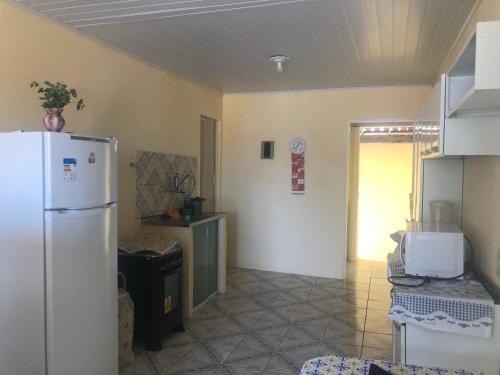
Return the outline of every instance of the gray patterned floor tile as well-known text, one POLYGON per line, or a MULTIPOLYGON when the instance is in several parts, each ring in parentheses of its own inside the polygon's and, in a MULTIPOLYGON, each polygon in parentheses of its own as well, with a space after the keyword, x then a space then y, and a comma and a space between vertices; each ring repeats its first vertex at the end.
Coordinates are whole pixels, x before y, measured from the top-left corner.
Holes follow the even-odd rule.
POLYGON ((230 284, 237 284, 254 281, 258 280, 258 278, 252 271, 246 270, 241 270, 239 271, 238 271, 227 274, 227 282, 230 284))
POLYGON ((338 316, 334 315, 328 324, 329 328, 338 329, 355 330, 359 331, 363 331, 365 327, 365 319, 360 319, 353 316, 349 317, 338 316))
POLYGON ((291 327, 288 325, 277 327, 272 327, 256 330, 251 333, 257 338, 257 339, 265 344, 269 349, 274 350, 279 349, 281 343, 287 332, 291 327))
POLYGON ((365 274, 366 275, 348 273, 347 272, 345 280, 347 281, 351 281, 356 283, 369 284, 370 284, 371 275, 365 274))
POLYGON ((348 265, 347 280, 340 280, 236 268, 228 270, 228 288, 226 294, 217 296, 194 313, 193 319, 185 322, 187 331, 169 336, 163 343, 164 349, 158 353, 140 352, 134 365, 120 371, 124 375, 141 375, 189 373, 203 375, 273 375, 296 374, 307 359, 330 354, 339 354, 389 360, 392 354, 391 323, 386 317, 390 302, 390 286, 384 279, 385 265, 379 264, 372 270, 372 261, 348 265))
POLYGON ((265 280, 260 280, 256 281, 247 283, 242 283, 238 284, 238 288, 242 290, 244 293, 251 294, 259 294, 271 292, 278 290, 278 288, 271 284, 269 281, 265 280))
POLYGON ((319 340, 313 336, 310 335, 299 327, 297 326, 291 326, 286 333, 284 337, 279 346, 280 351, 291 349, 297 347, 308 345, 314 346, 318 346, 321 340, 319 340))
POLYGON ((269 350, 265 346, 254 337, 247 334, 239 343, 230 355, 225 359, 229 362, 241 359, 253 357, 260 355, 266 354, 269 350))
POLYGON ((392 335, 392 322, 386 319, 385 320, 375 319, 367 319, 365 325, 365 331, 367 332, 383 334, 392 335))
POLYGON ((289 305, 273 307, 271 310, 283 318, 290 322, 294 322, 300 315, 300 311, 302 307, 302 305, 298 304, 291 304, 293 305, 289 305))
POLYGON ((289 294, 295 298, 300 301, 306 301, 313 287, 314 286, 310 285, 308 286, 301 287, 289 289, 287 291, 288 295, 289 294))
POLYGON ((187 330, 193 333, 195 337, 200 338, 207 338, 214 329, 219 326, 225 321, 225 317, 219 317, 217 318, 208 319, 202 320, 190 320, 185 322, 185 326, 187 330))
POLYGON ((272 357, 272 355, 268 353, 267 354, 236 360, 227 362, 227 365, 229 365, 233 368, 237 367, 240 368, 244 368, 250 370, 261 372, 265 369, 272 357))
POLYGON ((250 329, 258 329, 278 326, 280 325, 287 324, 287 320, 272 310, 266 310, 262 315, 253 325, 250 329))
POLYGON ((285 358, 281 357, 281 355, 276 353, 272 355, 272 356, 265 369, 264 374, 269 375, 284 375, 295 374, 296 370, 293 365, 288 362, 285 358))
POLYGON ((168 373, 179 373, 191 371, 196 370, 209 369, 217 367, 217 359, 209 352, 207 348, 201 344, 195 344, 192 349, 183 356, 177 360, 175 364, 168 370, 168 373))
POLYGON ((287 305, 292 304, 300 302, 286 291, 274 291, 276 292, 265 293, 254 296, 253 299, 257 302, 263 307, 268 308, 275 306, 287 305))
POLYGON ((132 374, 141 375, 154 375, 158 373, 154 366, 147 354, 141 354, 136 354, 135 361, 127 367, 120 369, 120 373, 126 374, 128 375, 132 374))
POLYGON ((277 288, 284 289, 289 289, 308 286, 309 285, 311 285, 305 281, 304 281, 299 278, 294 276, 289 276, 291 277, 275 278, 268 282, 277 288))
MULTIPOLYGON (((217 301, 234 298, 240 297, 246 294, 239 288, 240 283, 238 286, 231 284, 227 284, 226 293, 218 293, 213 297, 210 299, 209 303, 214 304, 215 301, 217 301)), ((199 308, 202 309, 202 307, 199 308)))
POLYGON ((227 316, 229 316, 240 324, 244 327, 248 329, 254 327, 254 325, 263 315, 266 311, 267 310, 261 309, 247 312, 232 313, 227 316))
POLYGON ((355 346, 363 346, 363 331, 358 331, 353 329, 343 328, 327 328, 324 339, 324 342, 331 343, 335 343, 348 345, 355 346))
POLYGON ((338 303, 343 305, 346 306, 354 308, 366 308, 368 304, 368 300, 363 298, 359 298, 341 297, 337 297, 337 299, 338 303))
POLYGON ((297 316, 294 321, 305 321, 324 318, 329 317, 331 313, 327 310, 322 309, 314 303, 309 303, 311 304, 303 304, 297 316))
POLYGON ((232 375, 259 375, 263 373, 260 371, 253 370, 235 366, 225 365, 225 369, 232 375))
POLYGON ((229 336, 212 339, 204 341, 205 344, 208 348, 211 353, 216 357, 218 361, 223 362, 236 347, 238 345, 245 335, 243 334, 239 334, 237 335, 229 336))
POLYGON ((159 369, 161 373, 165 373, 177 363, 182 357, 188 353, 194 348, 195 344, 186 344, 188 345, 174 346, 164 346, 162 351, 155 353, 150 353, 149 356, 154 364, 159 369))
POLYGON ((343 282, 342 287, 348 289, 358 290, 365 291, 369 291, 370 287, 371 284, 365 283, 358 283, 347 280, 343 282))
POLYGON ((363 347, 361 355, 362 358, 383 360, 392 361, 392 350, 390 349, 383 349, 373 348, 363 347))
POLYGON ((357 346, 349 345, 338 343, 332 343, 324 342, 320 347, 318 354, 320 356, 333 354, 338 355, 342 355, 354 357, 359 357, 361 354, 361 346, 357 346))
POLYGON ((294 348, 289 350, 287 350, 280 352, 280 356, 283 358, 294 367, 296 371, 300 371, 305 361, 309 359, 317 357, 318 353, 319 346, 306 345, 308 346, 294 348))
POLYGON ((255 275, 261 279, 268 280, 274 279, 277 278, 281 278, 289 276, 291 276, 291 274, 284 273, 271 271, 267 271, 255 270, 255 275))
POLYGON ((225 368, 226 367, 220 366, 219 366, 214 373, 214 375, 231 375, 230 371, 225 368))
POLYGON ((224 312, 213 303, 213 301, 219 298, 223 299, 228 298, 226 294, 222 295, 218 295, 214 297, 212 301, 204 305, 193 313, 192 320, 200 320, 218 318, 224 316, 224 312))
POLYGON ((244 333, 245 329, 238 324, 238 323, 234 321, 229 317, 225 317, 218 321, 218 322, 214 329, 209 334, 204 337, 205 339, 209 339, 235 335, 244 333))
POLYGON ((341 279, 327 278, 323 277, 320 277, 316 278, 316 283, 317 285, 326 284, 335 285, 333 284, 339 285, 339 286, 343 284, 343 280, 341 279))
POLYGON ((384 349, 388 350, 392 348, 392 335, 381 334, 368 332, 365 332, 364 337, 363 344, 363 348, 367 347, 370 348, 384 349))
POLYGON ((332 311, 332 317, 340 321, 346 321, 348 322, 356 320, 364 320, 367 315, 367 309, 348 306, 342 305, 337 305, 332 311))
POLYGON ((323 300, 331 298, 335 298, 334 297, 327 289, 321 288, 320 286, 316 286, 311 289, 311 290, 308 297, 307 298, 308 301, 317 300, 323 300))
POLYGON ((186 330, 185 332, 176 332, 169 335, 165 338, 162 344, 162 347, 180 346, 184 345, 193 344, 197 341, 195 337, 194 337, 192 333, 186 330))
POLYGON ((237 297, 214 301, 215 304, 222 310, 227 313, 232 313, 252 311, 261 309, 261 306, 247 296, 243 296, 241 297, 237 297))
POLYGON ((313 276, 301 275, 296 275, 296 277, 305 282, 311 285, 311 286, 315 284, 317 280, 317 277, 313 276))
POLYGON ((311 336, 319 340, 322 340, 326 332, 327 327, 330 319, 328 318, 319 318, 321 319, 316 319, 296 322, 295 325, 299 327, 306 332, 311 336))

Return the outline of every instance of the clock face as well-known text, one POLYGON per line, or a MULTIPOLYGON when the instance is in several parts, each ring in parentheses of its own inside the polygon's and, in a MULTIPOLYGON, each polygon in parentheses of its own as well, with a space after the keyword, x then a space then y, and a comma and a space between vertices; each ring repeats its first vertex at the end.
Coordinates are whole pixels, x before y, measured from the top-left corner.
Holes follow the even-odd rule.
POLYGON ((294 154, 301 154, 305 152, 306 146, 305 140, 301 138, 295 138, 291 140, 289 145, 290 151, 294 154))

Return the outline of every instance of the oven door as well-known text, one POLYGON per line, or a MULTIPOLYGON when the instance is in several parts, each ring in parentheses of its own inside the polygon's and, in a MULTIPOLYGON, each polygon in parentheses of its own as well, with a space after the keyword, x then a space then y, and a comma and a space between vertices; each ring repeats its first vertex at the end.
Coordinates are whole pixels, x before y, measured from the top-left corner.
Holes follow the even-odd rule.
POLYGON ((160 286, 159 290, 160 294, 160 299, 162 302, 159 307, 160 309, 159 314, 161 319, 182 308, 182 287, 183 281, 182 264, 163 266, 160 269, 160 286))

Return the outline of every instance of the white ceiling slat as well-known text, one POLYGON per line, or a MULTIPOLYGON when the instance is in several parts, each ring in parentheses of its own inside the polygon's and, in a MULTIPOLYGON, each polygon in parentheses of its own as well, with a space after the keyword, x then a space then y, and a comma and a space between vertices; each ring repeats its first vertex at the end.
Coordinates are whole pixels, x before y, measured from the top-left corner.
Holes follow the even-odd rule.
POLYGON ((408 19, 410 15, 410 0, 393 0, 393 7, 394 10, 393 15, 393 31, 394 29, 393 38, 393 63, 392 76, 395 82, 402 82, 405 78, 404 67, 406 56, 406 38, 408 30, 408 19))
POLYGON ((28 7, 44 16, 67 25, 152 64, 222 92, 241 92, 416 84, 431 84, 441 64, 477 0, 14 0, 23 6, 28 7), (274 54, 286 54, 291 58, 280 75, 267 59, 274 54))
POLYGON ((408 24, 406 29, 403 66, 403 77, 411 77, 411 81, 408 83, 415 83, 412 73, 412 70, 414 65, 416 53, 418 46, 424 18, 425 18, 425 14, 429 0, 410 0, 407 22, 408 24))
POLYGON ((393 0, 377 0, 376 2, 377 20, 379 32, 381 55, 380 62, 381 68, 380 77, 382 82, 385 82, 390 85, 394 85, 398 82, 394 80, 392 72, 394 68, 394 58, 393 54, 394 50, 394 7, 393 0))

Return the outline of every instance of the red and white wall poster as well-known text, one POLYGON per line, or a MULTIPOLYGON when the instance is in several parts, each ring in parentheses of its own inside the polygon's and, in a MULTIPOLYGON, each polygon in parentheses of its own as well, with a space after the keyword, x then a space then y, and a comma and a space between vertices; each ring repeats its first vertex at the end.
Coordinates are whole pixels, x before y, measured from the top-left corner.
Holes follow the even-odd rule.
POLYGON ((304 153, 298 154, 294 154, 292 151, 291 156, 292 167, 291 176, 291 184, 292 194, 305 194, 305 158, 304 153))

